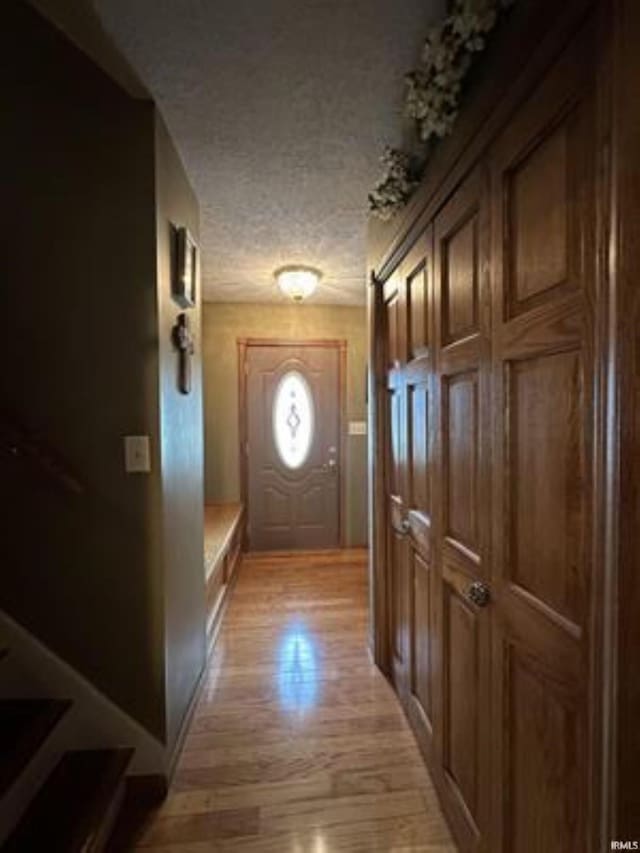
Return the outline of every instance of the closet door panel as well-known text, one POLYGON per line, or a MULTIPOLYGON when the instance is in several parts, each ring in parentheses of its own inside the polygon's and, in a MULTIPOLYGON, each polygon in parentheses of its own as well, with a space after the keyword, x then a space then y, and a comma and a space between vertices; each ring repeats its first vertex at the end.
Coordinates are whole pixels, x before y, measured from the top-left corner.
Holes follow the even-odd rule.
POLYGON ((486 782, 489 773, 490 723, 489 713, 490 663, 489 622, 489 543, 488 415, 489 411, 490 321, 488 291, 488 186, 484 172, 480 168, 471 174, 438 215, 435 224, 435 410, 437 422, 437 474, 434 499, 437 503, 437 594, 435 608, 441 636, 441 676, 435 714, 439 763, 442 774, 443 802, 464 851, 486 850, 486 833, 489 821, 489 801, 486 782))
POLYGON ((432 435, 430 377, 419 376, 407 378, 407 400, 408 458, 409 490, 408 515, 411 533, 415 543, 425 559, 429 560, 431 553, 431 475, 432 435))
POLYGON ((388 453, 387 475, 389 508, 390 520, 399 528, 404 507, 403 494, 403 431, 404 427, 403 404, 403 397, 401 384, 397 376, 392 376, 387 391, 387 417, 388 453))
POLYGON ((407 319, 406 292, 401 276, 398 271, 383 285, 386 334, 387 391, 386 446, 386 467, 385 480, 387 484, 386 506, 387 526, 387 584, 389 592, 388 608, 391 676, 399 693, 404 696, 408 690, 410 659, 410 633, 411 603, 409 569, 406 536, 407 487, 406 398, 404 372, 406 361, 407 335, 406 331, 407 319))
POLYGON ((578 350, 553 352, 508 363, 505 383, 505 409, 508 417, 509 525, 507 546, 508 562, 505 566, 505 580, 556 614, 576 623, 580 618, 584 580, 581 576, 584 566, 583 543, 584 519, 583 490, 586 476, 583 443, 584 381, 581 355, 578 350))
POLYGON ((528 654, 516 643, 510 642, 505 646, 505 661, 508 696, 504 710, 508 713, 506 731, 509 760, 509 808, 504 817, 504 849, 521 853, 537 853, 542 850, 565 851, 577 848, 566 845, 574 838, 584 839, 584 829, 580 824, 584 806, 577 794, 584 785, 580 775, 580 748, 585 734, 581 711, 572 690, 566 690, 566 679, 559 679, 557 666, 546 665, 528 654))
POLYGON ((592 677, 590 593, 593 569, 593 449, 595 257, 594 178, 595 129, 591 64, 593 32, 586 26, 496 142, 491 155, 495 267, 494 425, 493 544, 493 701, 496 717, 494 784, 494 850, 508 852, 590 850, 587 829, 590 784, 595 778, 588 739, 592 677))
POLYGON ((433 712, 437 659, 437 621, 434 603, 437 589, 433 560, 433 460, 435 423, 433 409, 433 233, 429 226, 416 242, 401 265, 407 297, 409 346, 405 375, 407 410, 407 532, 411 572, 411 674, 406 709, 424 754, 430 761, 433 753, 433 712))
POLYGON ((468 813, 468 819, 477 825, 478 814, 479 757, 481 750, 478 738, 482 728, 479 724, 479 714, 484 712, 481 706, 482 687, 480 683, 479 652, 481 628, 478 615, 463 594, 459 593, 454 584, 445 583, 443 607, 444 611, 444 720, 442 766, 447 784, 454 796, 460 809, 468 813))
POLYGON ((440 246, 443 275, 441 279, 442 317, 442 342, 446 345, 478 332, 478 211, 473 208, 465 212, 461 221, 455 223, 440 246))
POLYGON ((391 634, 392 656, 399 679, 403 677, 404 671, 408 664, 408 581, 407 574, 406 545, 403 535, 392 529, 390 536, 389 555, 390 563, 392 568, 390 580, 391 602, 391 634))
POLYGON ((425 728, 425 735, 431 739, 433 724, 433 674, 434 650, 433 585, 432 568, 430 562, 424 559, 419 550, 411 549, 413 588, 411 696, 417 712, 417 722, 425 728))
POLYGON ((407 494, 408 500, 407 507, 411 532, 426 558, 431 547, 430 538, 432 507, 432 496, 431 492, 433 436, 432 399, 431 295, 432 291, 432 234, 429 228, 409 254, 402 265, 407 297, 409 341, 405 371, 405 379, 407 406, 407 494))
POLYGON ((480 446, 479 427, 478 373, 476 369, 443 378, 441 387, 442 393, 441 401, 443 416, 443 452, 444 528, 445 537, 452 546, 461 546, 477 557, 479 548, 479 503, 478 498, 479 478, 478 473, 480 446))
MULTIPOLYGON (((482 161, 469 167, 463 153, 449 176, 443 174, 429 203, 440 205, 431 224, 410 249, 385 287, 388 412, 387 513, 394 682, 430 768, 447 816, 462 853, 597 853, 603 798, 601 679, 606 666, 600 593, 607 589, 603 508, 608 497, 606 423, 609 309, 606 285, 597 281, 607 259, 604 233, 608 219, 606 100, 595 76, 599 53, 592 7, 585 3, 575 29, 563 36, 526 77, 514 81, 515 98, 497 110, 482 140, 482 161)), ((405 238, 413 240, 419 226, 412 222, 405 238)), ((407 245, 394 244, 399 257, 407 245)))
POLYGON ((420 241, 417 254, 411 254, 402 267, 408 271, 406 283, 407 291, 408 327, 409 335, 408 358, 409 363, 423 355, 428 355, 431 335, 430 330, 430 280, 431 276, 430 263, 430 256, 422 244, 425 240, 430 241, 430 235, 425 237, 420 241))
POLYGON ((559 126, 550 131, 541 142, 524 155, 522 160, 514 166, 509 176, 507 185, 509 257, 509 293, 510 311, 512 315, 526 309, 533 299, 568 282, 568 245, 567 151, 569 143, 566 122, 561 122, 559 126))

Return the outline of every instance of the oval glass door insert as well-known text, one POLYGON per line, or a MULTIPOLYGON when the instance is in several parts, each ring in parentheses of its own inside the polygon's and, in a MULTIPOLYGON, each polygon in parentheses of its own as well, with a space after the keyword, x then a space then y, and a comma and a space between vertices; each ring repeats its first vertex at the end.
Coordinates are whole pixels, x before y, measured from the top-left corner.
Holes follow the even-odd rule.
POLYGON ((314 430, 314 404, 311 390, 305 377, 297 371, 290 371, 281 378, 275 393, 273 407, 273 429, 275 445, 283 464, 290 469, 296 469, 303 465, 306 460, 312 445, 314 430))

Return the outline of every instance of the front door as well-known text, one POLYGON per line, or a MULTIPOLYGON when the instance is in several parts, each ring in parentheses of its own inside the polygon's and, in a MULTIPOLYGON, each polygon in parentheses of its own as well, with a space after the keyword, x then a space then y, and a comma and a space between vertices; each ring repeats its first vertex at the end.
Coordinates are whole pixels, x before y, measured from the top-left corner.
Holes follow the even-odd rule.
POLYGON ((332 343, 308 345, 301 343, 291 345, 264 344, 247 346, 245 359, 246 469, 248 513, 248 545, 251 550, 326 549, 338 547, 340 538, 340 420, 340 346, 332 343))

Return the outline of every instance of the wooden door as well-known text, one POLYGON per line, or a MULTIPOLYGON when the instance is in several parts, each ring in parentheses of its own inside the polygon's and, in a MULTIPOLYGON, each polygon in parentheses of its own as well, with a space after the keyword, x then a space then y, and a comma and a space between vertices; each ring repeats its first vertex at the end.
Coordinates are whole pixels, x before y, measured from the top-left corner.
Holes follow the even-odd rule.
POLYGON ((493 148, 491 160, 493 208, 494 306, 495 323, 493 373, 494 388, 493 573, 492 577, 494 750, 494 841, 491 849, 497 853, 562 853, 591 850, 587 829, 589 812, 597 820, 598 806, 591 787, 597 780, 587 734, 592 723, 591 604, 593 557, 594 368, 595 244, 594 201, 594 156, 596 140, 591 72, 595 48, 591 30, 584 31, 518 112, 493 148))
POLYGON ((406 448, 405 461, 406 530, 407 534, 406 557, 407 561, 408 639, 409 666, 406 702, 406 709, 425 756, 432 758, 438 651, 438 613, 437 601, 438 583, 435 575, 433 473, 435 438, 434 396, 433 246, 433 229, 429 226, 402 262, 400 276, 404 293, 406 341, 403 389, 405 397, 403 439, 406 448))
POLYGON ((433 416, 438 425, 436 447, 437 465, 434 486, 437 546, 435 605, 439 631, 435 745, 441 776, 442 801, 465 851, 487 850, 490 801, 488 780, 491 732, 490 707, 490 610, 487 606, 490 586, 489 525, 490 302, 488 272, 488 181, 480 167, 463 184, 435 218, 435 323, 433 416))
POLYGON ((386 463, 385 467, 387 542, 387 574, 389 631, 391 676, 400 695, 404 697, 408 689, 410 641, 409 634, 409 598, 406 503, 406 426, 404 372, 406 361, 406 308, 405 291, 401 276, 398 272, 384 285, 384 314, 386 377, 386 463))
POLYGON ((387 491, 389 620, 391 628, 391 673, 424 754, 430 761, 433 749, 439 633, 438 583, 435 573, 433 472, 436 429, 434 402, 433 229, 428 226, 384 288, 384 308, 386 323, 387 396, 387 491))
POLYGON ((341 393, 340 348, 326 345, 307 346, 251 345, 246 350, 245 363, 246 457, 248 512, 248 545, 251 550, 278 550, 336 548, 340 545, 341 393))
POLYGON ((605 694, 611 679, 607 632, 615 603, 611 588, 616 556, 610 524, 617 510, 615 487, 618 398, 610 390, 615 368, 611 346, 615 332, 608 273, 616 258, 609 255, 607 101, 595 78, 599 57, 597 26, 585 6, 574 29, 563 29, 528 76, 519 77, 510 96, 483 127, 480 160, 461 155, 449 177, 428 166, 420 218, 408 224, 405 238, 395 233, 380 269, 386 280, 373 305, 386 318, 386 525, 393 679, 425 755, 461 851, 479 853, 597 853, 607 836, 607 798, 612 781, 606 740, 610 734, 605 694), (405 257, 389 279, 386 265, 397 256, 405 257), (431 216, 432 224, 415 243, 414 236, 431 216))

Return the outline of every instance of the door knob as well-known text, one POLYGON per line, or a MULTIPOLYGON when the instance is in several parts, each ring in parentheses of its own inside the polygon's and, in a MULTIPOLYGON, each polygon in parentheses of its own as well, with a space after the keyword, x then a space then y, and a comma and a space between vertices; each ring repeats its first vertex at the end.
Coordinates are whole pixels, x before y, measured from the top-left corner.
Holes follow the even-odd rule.
POLYGON ((407 519, 403 519, 400 526, 400 532, 403 534, 407 534, 410 532, 411 526, 410 521, 407 519))
POLYGON ((486 584, 481 581, 474 581, 470 586, 466 593, 469 600, 477 606, 483 608, 487 606, 491 599, 490 589, 486 584))

